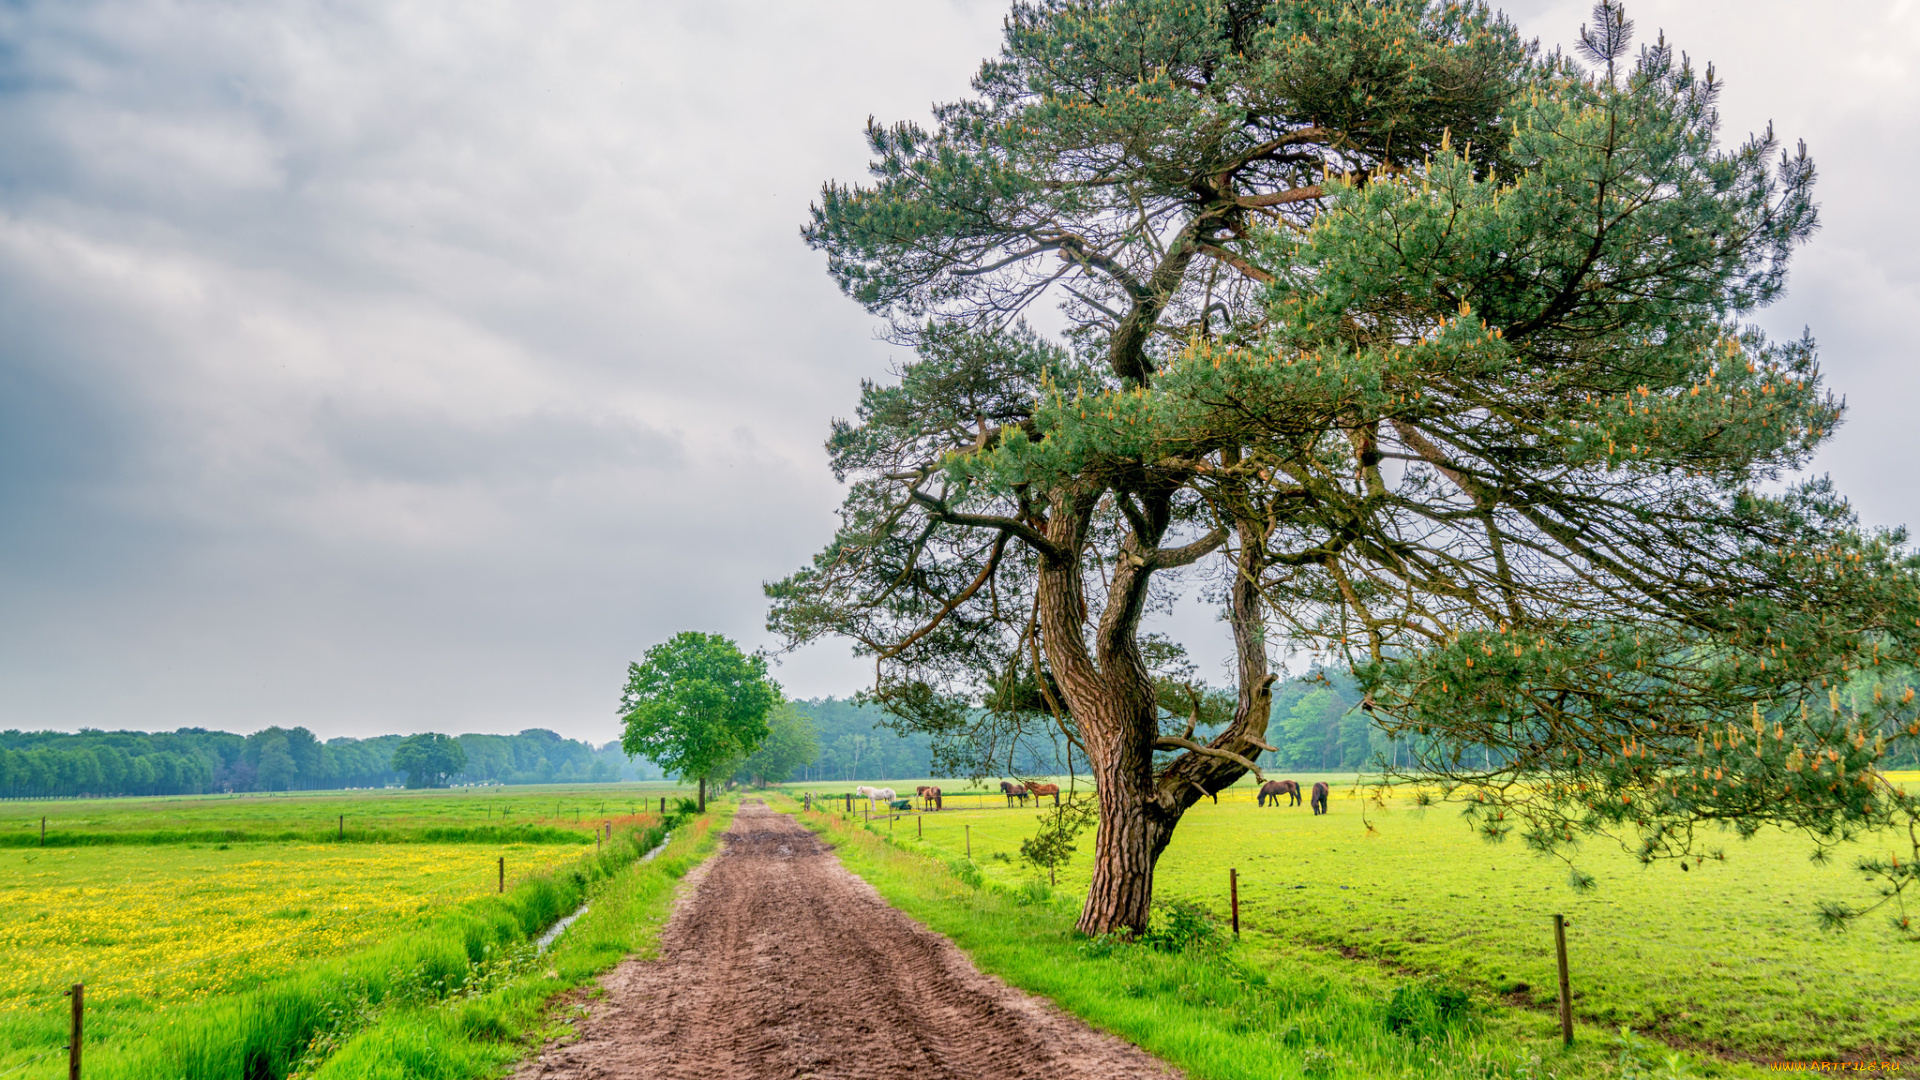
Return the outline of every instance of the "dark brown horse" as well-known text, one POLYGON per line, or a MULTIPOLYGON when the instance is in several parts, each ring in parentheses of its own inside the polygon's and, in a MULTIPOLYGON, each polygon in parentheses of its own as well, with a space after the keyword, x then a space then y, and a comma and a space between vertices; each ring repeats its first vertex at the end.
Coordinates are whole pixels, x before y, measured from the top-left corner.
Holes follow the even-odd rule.
POLYGON ((1282 796, 1290 796, 1291 800, 1290 806, 1299 806, 1302 801, 1300 788, 1296 781, 1289 780, 1269 781, 1261 786, 1257 794, 1257 804, 1265 806, 1269 800, 1277 807, 1282 796))
POLYGON ((1052 796, 1057 807, 1060 803, 1060 790, 1057 784, 1036 782, 1027 784, 1027 791, 1036 798, 1048 796, 1052 796))
POLYGON ((1025 785, 1013 783, 1008 781, 1002 781, 999 786, 1008 801, 1008 807, 1012 806, 1015 799, 1019 800, 1021 805, 1025 805, 1029 792, 1025 785))
POLYGON ((941 789, 936 786, 924 785, 916 787, 916 795, 923 800, 923 804, 926 809, 938 810, 943 808, 941 789))
POLYGON ((1311 790, 1310 803, 1313 812, 1316 816, 1327 813, 1328 808, 1329 786, 1324 782, 1315 782, 1311 790))

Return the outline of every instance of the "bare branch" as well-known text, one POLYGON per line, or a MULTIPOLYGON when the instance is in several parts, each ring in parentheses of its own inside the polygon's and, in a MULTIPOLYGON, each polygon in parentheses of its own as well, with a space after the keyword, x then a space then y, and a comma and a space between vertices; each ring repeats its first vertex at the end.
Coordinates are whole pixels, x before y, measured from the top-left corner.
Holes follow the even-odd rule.
POLYGON ((1026 523, 1005 516, 968 514, 951 511, 943 501, 916 489, 910 489, 908 493, 911 498, 927 507, 930 514, 943 523, 968 527, 999 529, 1020 538, 1044 557, 1056 563, 1067 561, 1069 555, 1039 531, 1026 523))
POLYGON ((1265 284, 1275 281, 1275 276, 1240 257, 1226 250, 1213 245, 1202 243, 1196 246, 1198 252, 1212 257, 1232 267, 1245 276, 1265 284))
POLYGON ((1322 185, 1315 184, 1278 192, 1258 195, 1234 197, 1236 204, 1248 208, 1261 208, 1306 201, 1323 197, 1324 193, 1322 185))
POLYGON ((1249 770, 1259 779, 1264 780, 1263 773, 1255 763, 1244 756, 1222 749, 1202 745, 1190 739, 1162 735, 1156 737, 1154 744, 1155 749, 1182 749, 1195 754, 1227 760, 1237 764, 1249 770))
POLYGON ((1229 534, 1225 527, 1217 527, 1209 533, 1192 543, 1175 548, 1157 549, 1148 558, 1148 567, 1157 570, 1174 568, 1187 565, 1211 553, 1224 544, 1229 534))
POLYGON ((974 596, 985 583, 992 578, 998 567, 1009 534, 1003 530, 994 542, 993 550, 985 566, 976 578, 968 587, 945 604, 935 617, 897 645, 880 654, 881 660, 895 657, 936 628, 956 609, 974 596))

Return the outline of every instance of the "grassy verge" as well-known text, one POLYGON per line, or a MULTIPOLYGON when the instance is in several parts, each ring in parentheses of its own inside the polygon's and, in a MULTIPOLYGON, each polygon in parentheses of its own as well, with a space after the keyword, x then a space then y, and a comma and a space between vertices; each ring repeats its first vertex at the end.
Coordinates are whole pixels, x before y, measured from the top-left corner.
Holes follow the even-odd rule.
POLYGON ((1085 939, 1071 929, 1077 910, 1038 881, 1012 888, 991 883, 974 864, 898 833, 817 812, 798 814, 802 822, 836 844, 842 861, 899 909, 962 947, 982 969, 1043 997, 1098 1027, 1121 1036, 1201 1080, 1276 1080, 1280 1078, 1434 1077, 1464 1080, 1759 1075, 1755 1067, 1691 1058, 1601 1029, 1581 1026, 1573 1049, 1562 1048, 1552 1018, 1508 1007, 1468 985, 1399 975, 1389 968, 1274 938, 1208 944, 1204 916, 1191 906, 1158 928, 1164 947, 1085 939))
MULTIPOLYGON (((444 913, 423 928, 378 946, 312 964, 250 991, 166 1010, 88 1044, 86 1073, 103 1080, 170 1080, 191 1077, 279 1080, 288 1077, 470 1077, 488 1075, 525 1053, 527 1043, 545 1033, 550 1001, 632 952, 646 950, 665 916, 676 880, 711 848, 716 826, 723 827, 730 810, 715 806, 706 817, 669 820, 673 839, 656 859, 639 861, 660 840, 664 826, 621 831, 606 849, 522 882, 505 894, 469 900, 444 913), (585 902, 592 906, 542 955, 533 938, 585 902)), ((64 1054, 18 1045, 13 1056, 25 1066, 8 1080, 64 1075, 64 1054)))
POLYGON ((435 1001, 411 1002, 346 1040, 311 1076, 316 1080, 456 1080, 492 1074, 526 1054, 529 1046, 565 1034, 574 1016, 554 1016, 549 1006, 558 995, 586 983, 630 954, 651 955, 668 914, 677 881, 711 851, 730 818, 734 806, 709 803, 709 814, 680 825, 671 843, 651 862, 635 865, 593 893, 589 910, 540 958, 528 957, 524 950, 461 991, 435 1001))

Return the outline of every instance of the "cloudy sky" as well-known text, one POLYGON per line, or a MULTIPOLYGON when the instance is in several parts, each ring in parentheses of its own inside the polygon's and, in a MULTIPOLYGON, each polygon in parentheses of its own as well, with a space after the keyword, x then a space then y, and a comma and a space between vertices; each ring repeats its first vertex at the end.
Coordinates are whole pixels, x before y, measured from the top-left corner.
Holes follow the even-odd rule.
MULTIPOLYGON (((324 735, 539 727, 609 739, 625 662, 677 629, 704 628, 765 645, 760 583, 793 570, 829 536, 838 494, 818 447, 829 418, 849 412, 861 377, 883 375, 891 353, 868 316, 838 294, 796 231, 821 180, 862 176, 864 119, 924 118, 929 102, 957 97, 1000 31, 999 3, 883 0, 508 3, 476 0, 9 0, 0 19, 0 727, 227 728, 303 723, 324 735)), ((1911 202, 1920 104, 1920 2, 1855 0, 1841 8, 1787 0, 1638 0, 1628 13, 1722 73, 1730 134, 1765 126, 1808 141, 1822 172, 1823 231, 1800 257, 1790 296, 1760 319, 1778 333, 1812 326, 1852 416, 1816 468, 1834 473, 1872 524, 1914 520, 1920 376, 1907 341, 1920 303, 1920 214, 1911 202)), ((836 645, 789 657, 777 674, 798 697, 856 690, 865 670, 836 645)), ((1570 41, 1589 4, 1519 0, 1506 6, 1528 36, 1570 41)))

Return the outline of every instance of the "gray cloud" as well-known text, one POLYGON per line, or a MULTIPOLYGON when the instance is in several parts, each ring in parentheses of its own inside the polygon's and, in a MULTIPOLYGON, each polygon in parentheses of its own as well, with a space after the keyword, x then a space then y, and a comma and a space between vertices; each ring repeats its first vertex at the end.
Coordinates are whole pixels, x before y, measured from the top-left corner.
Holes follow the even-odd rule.
MULTIPOLYGON (((863 174, 862 120, 924 116, 928 102, 956 97, 999 33, 998 5, 884 3, 375 3, 62 0, 0 9, 0 439, 0 726, 306 723, 323 733, 543 727, 604 739, 624 662, 672 631, 700 626, 761 643, 761 581, 793 570, 830 535, 838 494, 818 451, 827 418, 850 411, 859 379, 888 367, 871 319, 837 294, 795 232, 820 181, 863 174)), ((1764 317, 1777 332, 1812 324, 1854 416, 1823 460, 1877 523, 1905 521, 1915 376, 1902 333, 1916 302, 1915 216, 1899 199, 1914 149, 1886 136, 1914 113, 1920 14, 1892 2, 1829 20, 1799 4, 1648 1, 1632 9, 1645 35, 1659 28, 1728 77, 1728 125, 1807 137, 1823 167, 1826 229, 1803 259, 1791 298, 1764 317)), ((780 675, 796 693, 847 692, 864 672, 836 646, 790 659, 780 675)), ((1586 3, 1514 4, 1526 32, 1566 41, 1586 15, 1586 3)))

